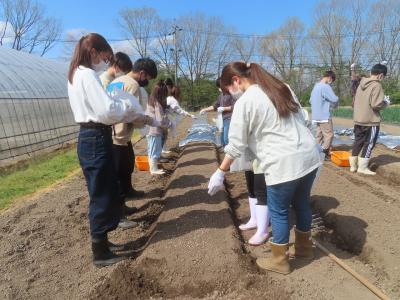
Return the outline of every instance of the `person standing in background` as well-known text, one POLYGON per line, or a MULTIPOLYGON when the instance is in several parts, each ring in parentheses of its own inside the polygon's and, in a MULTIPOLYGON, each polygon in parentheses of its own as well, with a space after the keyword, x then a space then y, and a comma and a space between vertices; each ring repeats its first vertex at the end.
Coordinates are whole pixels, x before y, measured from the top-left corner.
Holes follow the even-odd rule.
POLYGON ((210 106, 201 110, 199 114, 204 114, 204 113, 213 111, 217 111, 222 114, 223 124, 223 128, 221 136, 222 136, 221 143, 224 148, 229 142, 229 130, 231 118, 234 106, 236 99, 229 93, 221 90, 220 85, 220 77, 216 81, 216 85, 220 92, 220 94, 216 102, 213 106, 210 106))
MULTIPOLYGON (((140 190, 136 190, 132 185, 132 175, 134 170, 135 156, 131 140, 134 128, 141 128, 147 125, 154 125, 153 119, 143 113, 142 117, 137 119, 131 123, 121 123, 114 125, 113 146, 114 159, 116 164, 116 168, 123 198, 140 198, 144 196, 144 192, 140 190)), ((148 85, 149 81, 157 76, 157 68, 155 62, 148 58, 142 58, 135 61, 131 71, 127 74, 117 78, 109 85, 109 89, 118 88, 138 99, 139 103, 143 102, 140 87, 144 87, 148 85)), ((135 224, 126 218, 122 218, 119 226, 123 228, 132 228, 135 224)), ((124 214, 129 215, 138 210, 124 205, 124 214)))
POLYGON ((150 95, 148 103, 146 112, 149 116, 158 121, 160 125, 156 126, 150 126, 150 128, 147 136, 148 148, 148 153, 150 168, 150 173, 153 175, 161 175, 165 174, 165 171, 161 169, 158 169, 158 161, 161 155, 162 149, 162 144, 163 134, 170 126, 170 122, 167 117, 166 112, 167 107, 166 100, 168 94, 168 90, 166 85, 164 81, 159 81, 154 87, 150 95))
POLYGON ((332 89, 331 84, 335 81, 336 77, 335 73, 332 71, 326 71, 323 76, 320 82, 316 83, 311 93, 310 102, 311 106, 312 122, 317 125, 316 132, 316 141, 322 148, 326 158, 329 158, 332 142, 334 136, 331 109, 337 107, 338 103, 338 98, 332 89))
POLYGON ((117 52, 114 56, 114 61, 112 65, 104 72, 100 75, 100 79, 104 89, 106 89, 109 84, 116 78, 123 75, 124 75, 132 70, 132 64, 131 60, 128 55, 122 52, 117 52))
POLYGON ((370 175, 375 175, 376 173, 370 170, 368 166, 372 151, 375 145, 379 135, 380 125, 381 120, 380 111, 384 108, 391 104, 388 96, 385 96, 381 82, 387 74, 387 67, 381 64, 377 64, 372 67, 370 78, 362 78, 355 96, 353 117, 354 123, 354 137, 355 137, 352 149, 352 154, 349 159, 350 163, 350 171, 370 175))

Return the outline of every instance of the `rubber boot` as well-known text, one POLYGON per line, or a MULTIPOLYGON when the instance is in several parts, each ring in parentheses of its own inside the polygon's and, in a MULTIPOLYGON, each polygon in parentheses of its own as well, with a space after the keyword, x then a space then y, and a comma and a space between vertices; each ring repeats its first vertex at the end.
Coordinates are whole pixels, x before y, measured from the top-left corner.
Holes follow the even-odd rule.
POLYGON ((349 158, 350 168, 350 172, 356 172, 358 167, 358 157, 356 156, 350 156, 349 158))
POLYGON ((365 174, 366 175, 375 175, 376 173, 372 171, 368 168, 368 164, 370 159, 369 158, 365 158, 359 157, 358 160, 358 166, 357 173, 365 174))
POLYGON ((92 241, 92 248, 93 262, 96 267, 103 267, 112 265, 125 259, 127 257, 119 256, 110 251, 108 244, 108 240, 107 239, 103 239, 103 240, 96 241, 92 241))
POLYGON ((257 229, 256 233, 250 238, 248 242, 249 244, 254 246, 258 246, 265 243, 269 236, 268 225, 269 221, 269 217, 268 206, 266 205, 256 205, 256 211, 257 229))
POLYGON ((262 269, 282 274, 286 275, 290 273, 291 271, 289 262, 289 258, 286 252, 288 251, 288 244, 277 244, 270 242, 272 257, 268 258, 258 258, 256 261, 257 265, 262 269))
POLYGON ((244 231, 251 230, 257 228, 256 215, 256 208, 257 200, 258 199, 249 197, 249 203, 250 217, 249 221, 245 224, 241 224, 239 227, 240 230, 244 231))
POLYGON ((153 175, 161 175, 165 174, 165 171, 161 169, 158 169, 157 161, 156 159, 152 159, 149 161, 150 167, 150 173, 153 175))
POLYGON ((290 256, 292 257, 310 259, 310 260, 314 258, 313 244, 311 238, 311 231, 305 232, 299 230, 295 228, 295 242, 294 246, 290 250, 290 256))

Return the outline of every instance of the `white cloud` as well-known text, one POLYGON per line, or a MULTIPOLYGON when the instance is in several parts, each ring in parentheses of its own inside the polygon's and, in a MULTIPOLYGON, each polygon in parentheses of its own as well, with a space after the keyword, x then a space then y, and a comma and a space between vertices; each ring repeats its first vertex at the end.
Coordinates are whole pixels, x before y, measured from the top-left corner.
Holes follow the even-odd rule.
POLYGON ((4 35, 3 43, 6 44, 10 43, 14 40, 14 36, 13 29, 10 23, 6 24, 6 22, 2 21, 0 21, 0 37, 4 35), (5 29, 5 33, 4 31, 5 29))

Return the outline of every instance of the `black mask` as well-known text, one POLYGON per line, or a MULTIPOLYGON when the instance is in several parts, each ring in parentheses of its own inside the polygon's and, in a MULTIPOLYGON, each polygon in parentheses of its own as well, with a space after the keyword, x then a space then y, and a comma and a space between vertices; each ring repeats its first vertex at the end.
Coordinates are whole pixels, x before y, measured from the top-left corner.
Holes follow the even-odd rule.
POLYGON ((149 83, 150 82, 146 79, 142 80, 139 80, 138 83, 140 87, 144 87, 148 85, 149 83))

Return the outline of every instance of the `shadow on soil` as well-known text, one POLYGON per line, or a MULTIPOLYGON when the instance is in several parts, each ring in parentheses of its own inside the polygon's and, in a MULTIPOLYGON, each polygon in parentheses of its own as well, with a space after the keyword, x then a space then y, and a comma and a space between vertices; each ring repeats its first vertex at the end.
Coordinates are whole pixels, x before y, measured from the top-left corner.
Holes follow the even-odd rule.
MULTIPOLYGON (((366 240, 367 234, 365 229, 369 226, 364 220, 353 216, 340 215, 331 211, 340 205, 339 201, 333 197, 329 197, 316 195, 311 197, 311 205, 314 212, 319 212, 324 221, 324 223, 327 228, 332 229, 332 233, 324 233, 322 237, 329 237, 331 241, 341 249, 348 252, 353 255, 361 255, 365 249, 366 240)), ((340 252, 337 256, 341 256, 340 252)), ((347 256, 342 258, 349 258, 347 256)))

